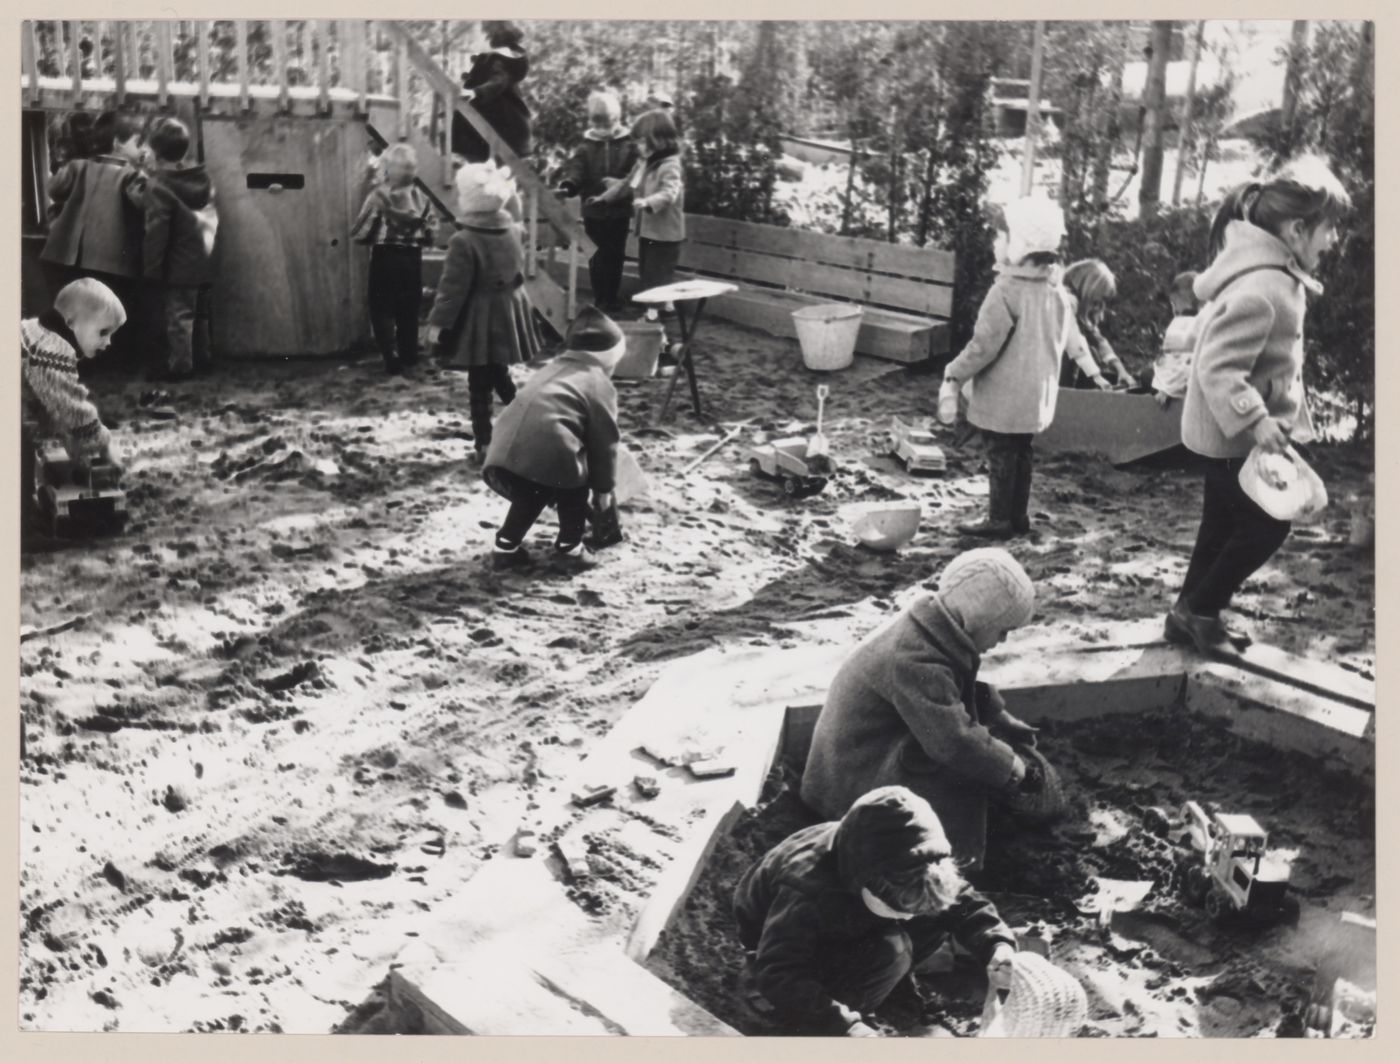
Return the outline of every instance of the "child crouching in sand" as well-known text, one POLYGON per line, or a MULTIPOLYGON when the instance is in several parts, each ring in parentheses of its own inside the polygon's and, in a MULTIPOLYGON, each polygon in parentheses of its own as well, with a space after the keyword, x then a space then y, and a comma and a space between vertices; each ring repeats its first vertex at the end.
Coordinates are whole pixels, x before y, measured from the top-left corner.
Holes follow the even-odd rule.
POLYGON ((862 795, 839 820, 802 829, 778 844, 744 874, 734 894, 734 912, 742 944, 750 951, 757 990, 800 1035, 876 1036, 863 1017, 878 1009, 896 987, 939 950, 949 935, 986 966, 992 987, 1009 988, 1016 938, 987 899, 969 887, 959 871, 941 821, 927 802, 904 786, 887 786, 862 795))
POLYGON ((578 567, 592 561, 584 541, 591 489, 597 510, 612 512, 618 445, 617 394, 610 377, 626 351, 625 336, 615 323, 595 307, 587 306, 578 313, 565 338, 566 350, 532 377, 502 414, 484 464, 483 477, 489 486, 512 503, 495 540, 491 563, 498 569, 519 568, 532 560, 523 544, 527 534, 547 505, 557 508, 559 527, 553 550, 554 559, 578 567))

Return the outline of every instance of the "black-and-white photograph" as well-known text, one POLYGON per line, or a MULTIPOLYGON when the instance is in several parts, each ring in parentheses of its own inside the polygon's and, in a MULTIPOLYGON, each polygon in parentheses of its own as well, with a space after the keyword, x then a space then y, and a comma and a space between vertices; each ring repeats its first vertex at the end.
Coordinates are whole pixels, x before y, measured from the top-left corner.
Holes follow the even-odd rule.
POLYGON ((841 1037, 1374 1038, 1376 1028, 1375 25, 1341 20, 993 21, 985 20, 31 19, 20 23, 20 98, 19 1029, 34 1032, 841 1037))

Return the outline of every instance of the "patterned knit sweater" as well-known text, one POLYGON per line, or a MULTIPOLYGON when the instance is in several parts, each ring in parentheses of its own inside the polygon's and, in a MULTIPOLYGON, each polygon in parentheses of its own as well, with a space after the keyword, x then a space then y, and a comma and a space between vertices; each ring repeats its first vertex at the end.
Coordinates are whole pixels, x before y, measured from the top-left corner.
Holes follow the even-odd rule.
POLYGON ((90 457, 101 453, 108 443, 109 435, 87 390, 78 377, 78 358, 73 344, 56 330, 67 331, 60 319, 49 321, 50 312, 40 318, 23 319, 21 323, 21 365, 24 394, 28 402, 41 408, 48 429, 61 437, 72 457, 90 457))

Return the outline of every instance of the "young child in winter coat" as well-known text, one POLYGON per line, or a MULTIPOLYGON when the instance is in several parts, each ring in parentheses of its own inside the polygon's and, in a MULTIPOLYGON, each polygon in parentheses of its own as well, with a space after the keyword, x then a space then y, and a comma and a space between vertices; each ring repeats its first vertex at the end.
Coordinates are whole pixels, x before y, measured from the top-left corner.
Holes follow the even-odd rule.
POLYGON ((1022 567, 1002 548, 983 548, 959 554, 940 574, 937 592, 917 600, 897 619, 866 638, 838 670, 817 721, 801 785, 801 798, 825 818, 840 818, 861 794, 883 785, 905 785, 931 803, 947 831, 957 858, 971 868, 980 868, 985 851, 987 807, 990 797, 1019 798, 1022 791, 1036 793, 1044 781, 1018 750, 1032 743, 1034 729, 1010 715, 995 688, 976 680, 982 654, 1001 643, 1007 633, 1028 623, 1034 611, 1034 588, 1022 567))
POLYGON ((1152 382, 1155 400, 1165 410, 1174 399, 1183 399, 1186 393, 1196 338, 1198 304, 1192 287, 1198 275, 1195 271, 1186 271, 1178 274, 1173 280, 1169 298, 1174 315, 1164 334, 1161 353, 1154 364, 1152 382))
MULTIPOLYGON (((527 157, 532 149, 531 112, 520 93, 519 84, 528 74, 530 65, 521 30, 509 21, 486 21, 483 26, 490 50, 473 57, 472 67, 463 77, 462 98, 470 103, 518 157, 527 157)), ((488 162, 494 156, 490 146, 465 119, 454 113, 452 127, 452 150, 470 163, 488 162)))
POLYGON ((939 817, 924 799, 903 786, 885 786, 863 794, 837 819, 800 830, 777 845, 747 871, 735 890, 733 907, 741 942, 751 953, 756 987, 798 1035, 875 1036, 875 1031, 863 1020, 951 937, 986 967, 992 988, 1009 988, 1016 938, 989 901, 970 887, 962 876, 939 817))
POLYGON ((354 239, 371 247, 368 283, 368 298, 372 330, 384 360, 386 372, 393 375, 417 363, 419 318, 422 298, 422 248, 432 243, 434 230, 431 205, 426 195, 415 186, 416 153, 410 145, 399 143, 388 147, 382 155, 383 182, 373 186, 351 231, 354 239))
POLYGON ((429 319, 429 341, 439 344, 439 353, 447 367, 467 369, 471 418, 477 456, 483 458, 492 441, 493 392, 506 405, 516 396, 509 366, 534 358, 541 346, 530 302, 525 290, 525 257, 520 235, 509 206, 516 201, 516 185, 506 169, 487 163, 461 166, 456 177, 462 228, 449 240, 446 257, 429 319))
MULTIPOLYGON (((92 359, 109 347, 114 333, 127 321, 124 308, 110 288, 95 279, 84 278, 71 282, 59 291, 52 308, 21 322, 21 377, 26 406, 45 432, 59 437, 74 460, 98 459, 119 465, 120 455, 78 375, 78 361, 92 359)), ((21 444, 22 468, 22 497, 27 499, 34 486, 33 459, 36 442, 25 431, 21 444)))
POLYGON ((560 192, 567 197, 579 196, 583 199, 582 216, 585 231, 597 248, 589 263, 590 279, 594 300, 605 312, 614 313, 621 309, 620 291, 630 225, 633 215, 632 192, 629 187, 615 199, 599 203, 595 199, 615 184, 624 184, 638 161, 638 151, 628 128, 621 123, 621 105, 616 94, 597 90, 588 97, 588 124, 583 143, 565 165, 559 184, 560 192))
POLYGON ((154 124, 147 141, 153 164, 145 196, 144 274, 155 300, 153 319, 162 322, 162 369, 156 375, 171 379, 185 379, 208 364, 210 357, 209 303, 208 286, 212 273, 214 190, 204 165, 185 161, 191 140, 184 124, 173 118, 165 118, 154 124))
MULTIPOLYGON (((1102 333, 1101 324, 1108 301, 1116 295, 1116 279, 1105 263, 1097 259, 1089 259, 1070 264, 1063 273, 1062 284, 1070 296, 1078 327, 1099 367, 1112 371, 1119 385, 1137 387, 1137 382, 1102 333)), ((1104 389, 1112 387, 1102 375, 1088 374, 1071 358, 1063 362, 1060 386, 1075 388, 1094 386, 1104 389)))
POLYGON ((1193 285, 1196 296, 1204 303, 1182 416, 1182 442, 1206 461, 1203 512, 1197 539, 1179 597, 1165 620, 1166 638, 1205 651, 1248 644, 1249 638, 1226 625, 1220 616, 1242 584, 1271 558, 1289 534, 1290 523, 1272 518, 1245 493, 1237 478, 1244 461, 1254 447, 1269 453, 1287 453, 1292 443, 1306 443, 1314 437, 1303 386, 1304 324, 1307 293, 1322 291, 1312 273, 1338 238, 1338 225, 1350 208, 1350 196, 1322 160, 1310 157, 1292 162, 1274 177, 1242 185, 1229 194, 1214 219, 1212 244, 1221 250, 1193 285))
POLYGON ((559 525, 554 547, 554 560, 577 567, 591 563, 585 538, 590 489, 598 511, 612 512, 620 432, 617 423, 617 394, 610 377, 626 351, 625 337, 616 324, 595 307, 585 306, 574 319, 565 338, 566 350, 534 375, 502 414, 482 475, 490 488, 510 501, 510 510, 495 537, 492 564, 497 569, 518 568, 531 562, 523 540, 546 506, 556 507, 559 525))
POLYGON ((680 139, 671 115, 663 109, 645 112, 633 124, 632 133, 640 159, 628 181, 616 184, 592 201, 599 205, 620 201, 631 191, 638 222, 640 287, 645 290, 672 283, 685 237, 684 180, 680 139))
POLYGON ((1000 267, 996 280, 981 305, 972 338, 958 357, 946 367, 939 399, 940 420, 955 421, 961 393, 967 399, 966 419, 986 438, 989 472, 989 513, 983 521, 958 526, 961 533, 982 538, 1005 539, 1030 532, 1028 509, 1032 477, 1034 436, 1052 424, 1057 400, 1060 363, 1066 351, 1091 377, 1101 376, 1077 326, 1072 300, 1058 282, 1058 249, 1065 232, 1062 209, 1050 200, 1037 196, 1012 201, 997 218, 996 254, 1000 267))

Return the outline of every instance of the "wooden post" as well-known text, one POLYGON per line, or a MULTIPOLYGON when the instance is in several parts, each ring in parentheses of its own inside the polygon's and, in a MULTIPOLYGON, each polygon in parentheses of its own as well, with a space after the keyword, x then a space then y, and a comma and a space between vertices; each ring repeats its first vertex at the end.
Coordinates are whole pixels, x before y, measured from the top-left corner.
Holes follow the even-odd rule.
POLYGON ((317 51, 317 73, 319 84, 318 107, 322 114, 328 113, 330 109, 329 83, 330 79, 328 50, 331 24, 329 20, 316 20, 313 24, 313 42, 317 51))
POLYGON ((31 106, 38 106, 41 98, 40 91, 38 57, 40 48, 38 39, 36 22, 32 19, 25 21, 21 38, 24 69, 28 79, 28 101, 31 106))
POLYGON ((356 92, 355 106, 358 114, 364 114, 367 110, 367 86, 368 24, 365 20, 343 19, 336 22, 340 80, 341 87, 356 92))
POLYGON ((235 20, 235 45, 237 52, 240 110, 246 113, 251 107, 250 92, 250 51, 248 41, 248 24, 246 20, 235 20))
POLYGON ((274 72, 279 89, 279 109, 284 112, 290 110, 290 98, 287 65, 287 25, 285 20, 270 20, 270 33, 272 37, 274 72))
POLYGON ((1173 206, 1177 206, 1180 202, 1187 157, 1191 142, 1198 69, 1202 51, 1206 20, 1202 19, 1198 21, 1190 64, 1182 122, 1178 135, 1177 166, 1174 179, 1172 199, 1173 206))
POLYGON ((1028 97, 1026 124, 1026 139, 1021 186, 1021 195, 1026 196, 1031 194, 1034 183, 1036 145, 1040 130, 1039 97, 1042 77, 1045 23, 1042 19, 1035 22, 1032 58, 1032 66, 1028 97))
POLYGON ((155 22, 155 40, 157 52, 157 96, 159 105, 163 108, 169 106, 170 98, 170 83, 173 79, 173 45, 170 20, 162 19, 155 22))
POLYGON ((115 92, 115 102, 119 108, 126 103, 127 90, 126 85, 128 73, 128 26, 126 20, 115 20, 113 24, 113 72, 115 92))
POLYGON ((534 278, 538 273, 538 244, 539 240, 538 225, 538 191, 532 188, 528 190, 526 202, 527 219, 527 239, 528 243, 527 258, 527 277, 534 278))
POLYGON ((211 79, 209 37, 211 23, 204 20, 195 20, 195 31, 197 35, 197 52, 199 91, 199 103, 202 108, 207 108, 210 103, 210 83, 211 79))
POLYGON ((579 264, 579 242, 575 239, 570 239, 569 248, 569 271, 566 306, 566 324, 573 321, 577 312, 577 279, 579 264))
POLYGON ((80 40, 82 23, 78 21, 70 21, 66 23, 69 33, 69 53, 70 71, 72 82, 71 92, 73 105, 76 109, 81 106, 82 81, 80 40))

